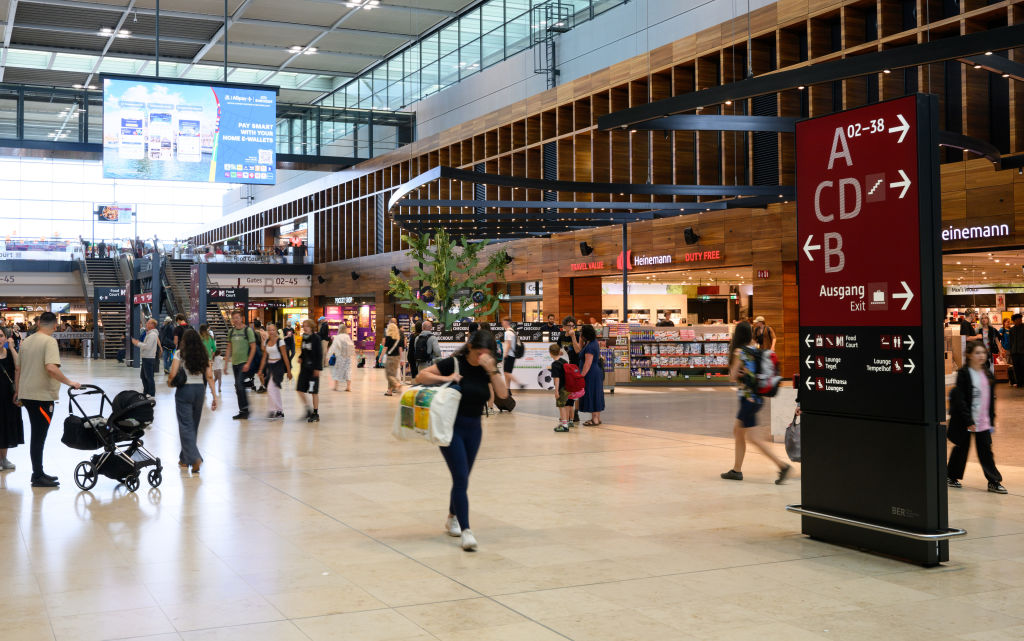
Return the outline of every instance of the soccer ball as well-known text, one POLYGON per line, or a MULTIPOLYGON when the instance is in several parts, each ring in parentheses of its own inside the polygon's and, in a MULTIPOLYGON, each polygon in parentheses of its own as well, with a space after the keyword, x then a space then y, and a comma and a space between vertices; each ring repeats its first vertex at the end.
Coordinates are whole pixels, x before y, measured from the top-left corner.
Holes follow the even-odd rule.
POLYGON ((538 384, 541 389, 548 390, 554 390, 554 385, 552 375, 550 369, 542 369, 538 374, 538 384))

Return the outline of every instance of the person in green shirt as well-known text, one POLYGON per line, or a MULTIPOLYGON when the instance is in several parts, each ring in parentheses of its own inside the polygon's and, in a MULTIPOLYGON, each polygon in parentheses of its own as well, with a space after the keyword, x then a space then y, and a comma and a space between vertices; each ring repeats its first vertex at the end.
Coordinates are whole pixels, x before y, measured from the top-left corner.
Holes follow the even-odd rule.
POLYGON ((253 329, 244 325, 244 319, 241 311, 235 310, 231 314, 232 326, 228 333, 227 351, 224 369, 226 375, 229 362, 234 374, 236 395, 239 409, 239 413, 231 417, 236 420, 244 420, 248 418, 249 408, 246 390, 244 382, 247 374, 253 370, 253 361, 256 351, 256 339, 253 329))
POLYGON ((207 324, 201 324, 199 331, 200 338, 208 353, 209 358, 212 358, 216 348, 216 342, 214 336, 209 332, 209 328, 207 324))

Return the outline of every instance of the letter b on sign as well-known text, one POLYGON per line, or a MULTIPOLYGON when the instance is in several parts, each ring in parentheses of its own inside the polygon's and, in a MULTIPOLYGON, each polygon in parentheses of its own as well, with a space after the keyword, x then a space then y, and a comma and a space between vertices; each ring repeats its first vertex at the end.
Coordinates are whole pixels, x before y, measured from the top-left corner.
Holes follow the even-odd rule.
POLYGON ((845 256, 842 250, 843 246, 842 234, 831 232, 824 234, 824 249, 825 273, 834 273, 842 271, 845 266, 845 256))

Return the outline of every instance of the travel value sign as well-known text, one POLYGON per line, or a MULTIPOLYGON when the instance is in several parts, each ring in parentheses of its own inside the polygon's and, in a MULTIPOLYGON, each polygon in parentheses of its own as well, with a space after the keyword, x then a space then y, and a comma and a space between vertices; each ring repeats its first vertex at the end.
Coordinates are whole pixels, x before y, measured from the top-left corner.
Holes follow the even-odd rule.
POLYGON ((801 403, 804 410, 911 421, 926 420, 922 400, 927 379, 926 368, 936 366, 927 343, 935 338, 931 326, 923 331, 922 322, 935 324, 939 316, 928 311, 936 300, 937 277, 932 267, 939 241, 935 232, 938 202, 930 163, 934 144, 927 96, 911 96, 798 123, 796 130, 798 169, 798 218, 801 376, 801 403))

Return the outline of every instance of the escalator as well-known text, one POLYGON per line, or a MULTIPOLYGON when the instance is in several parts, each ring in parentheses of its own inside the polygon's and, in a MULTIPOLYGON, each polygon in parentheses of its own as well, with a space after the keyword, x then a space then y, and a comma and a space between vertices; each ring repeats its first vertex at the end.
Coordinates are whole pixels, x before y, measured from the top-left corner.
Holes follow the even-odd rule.
MULTIPOLYGON (((116 358, 117 352, 124 346, 126 322, 125 315, 125 304, 121 302, 104 302, 99 304, 99 324, 105 336, 101 357, 111 359, 116 358)), ((95 287, 124 287, 126 282, 120 278, 118 260, 111 258, 89 258, 84 260, 85 268, 83 272, 87 297, 87 303, 91 301, 95 287)))
MULTIPOLYGON (((172 314, 182 313, 188 316, 191 310, 191 271, 192 261, 184 260, 164 259, 163 264, 163 279, 165 296, 168 309, 173 310, 172 314)), ((206 311, 207 323, 216 340, 218 348, 222 350, 226 349, 226 342, 229 325, 224 315, 234 308, 223 304, 209 303, 206 311)), ((208 278, 207 287, 213 286, 208 278)))

